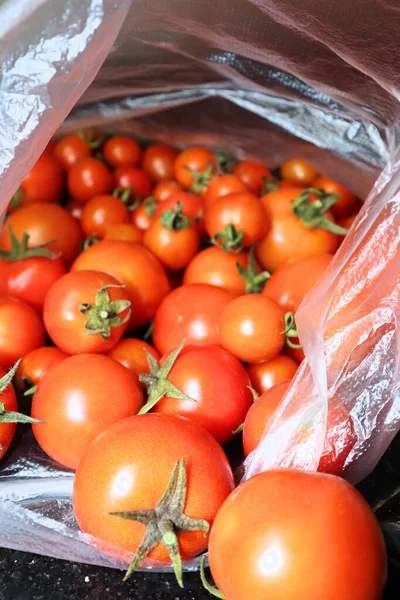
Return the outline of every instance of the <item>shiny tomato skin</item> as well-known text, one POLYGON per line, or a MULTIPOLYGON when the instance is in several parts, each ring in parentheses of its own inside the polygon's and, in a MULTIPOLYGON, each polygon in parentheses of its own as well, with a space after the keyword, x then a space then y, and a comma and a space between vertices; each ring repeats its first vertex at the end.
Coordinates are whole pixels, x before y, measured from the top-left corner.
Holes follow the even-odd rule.
POLYGON ((128 329, 133 330, 148 323, 154 316, 159 306, 170 290, 170 285, 164 269, 155 256, 146 248, 137 243, 115 240, 104 240, 90 247, 82 253, 71 267, 71 271, 92 270, 100 270, 116 278, 124 286, 132 305, 132 312, 128 329))
POLYGON ((136 226, 130 223, 123 223, 121 224, 115 224, 108 227, 104 235, 104 240, 117 240, 128 241, 132 242, 141 243, 143 239, 143 232, 136 226))
POLYGON ((155 221, 155 212, 156 208, 151 207, 149 208, 144 206, 144 204, 140 204, 134 211, 133 209, 131 219, 132 224, 143 232, 149 229, 150 225, 155 221))
POLYGON ((82 159, 77 162, 69 169, 67 179, 68 190, 73 199, 79 203, 84 204, 92 197, 108 193, 112 190, 113 184, 111 173, 106 165, 100 161, 92 157, 88 157, 82 159))
POLYGON ((21 380, 21 384, 24 389, 39 384, 50 369, 57 365, 67 358, 69 355, 58 348, 53 346, 43 346, 33 350, 24 356, 19 366, 15 377, 16 381, 21 380))
POLYGON ((242 424, 247 413, 253 402, 252 394, 249 388, 250 381, 245 369, 237 359, 224 349, 217 346, 185 347, 178 357, 168 377, 170 382, 196 402, 168 397, 163 397, 154 408, 155 412, 160 413, 177 415, 191 419, 206 429, 221 445, 234 438, 234 431, 242 424), (216 401, 219 397, 220 401, 216 410, 216 401))
POLYGON ((32 416, 42 422, 33 424, 33 431, 36 439, 41 447, 53 460, 70 469, 76 469, 89 444, 112 423, 136 414, 143 404, 142 392, 129 370, 110 358, 102 355, 84 354, 69 357, 49 371, 40 383, 32 401, 32 416))
MULTIPOLYGON (((0 461, 7 451, 11 443, 15 433, 16 427, 16 423, 0 423, 0 461)), ((4 405, 5 409, 8 411, 17 412, 18 408, 16 396, 11 382, 3 391, 1 394, 0 400, 4 405)), ((6 370, 2 367, 0 367, 0 379, 6 375, 6 370)))
POLYGON ((151 144, 144 152, 143 156, 142 167, 153 181, 159 182, 163 180, 171 180, 174 176, 174 166, 176 158, 180 152, 173 147, 166 144, 151 144))
POLYGON ((176 209, 179 203, 183 203, 182 212, 183 214, 192 220, 198 222, 200 221, 204 212, 204 199, 200 196, 187 192, 176 192, 167 199, 159 204, 155 213, 155 218, 158 219, 162 217, 163 212, 167 210, 176 209))
POLYGON ((196 254, 200 245, 200 236, 196 224, 192 222, 188 227, 173 231, 163 225, 160 219, 155 219, 149 228, 144 234, 143 242, 144 246, 154 253, 166 270, 171 271, 178 271, 186 267, 196 254))
POLYGON ((23 193, 21 200, 21 205, 35 203, 52 203, 56 202, 60 199, 64 185, 64 178, 62 169, 56 159, 50 153, 43 153, 22 181, 20 187, 23 193))
POLYGON ((233 193, 247 192, 248 190, 246 186, 239 177, 233 174, 225 174, 215 177, 210 183, 204 196, 206 210, 210 207, 213 203, 220 198, 233 193))
POLYGON ((152 186, 152 181, 145 171, 141 168, 130 165, 123 165, 116 168, 113 173, 114 187, 125 189, 130 189, 132 194, 132 199, 138 198, 138 199, 143 200, 151 194, 152 186))
MULTIPOLYGON (((96 537, 96 547, 102 548, 101 539, 124 551, 135 551, 143 538, 144 528, 141 523, 112 516, 110 512, 154 509, 165 493, 175 464, 184 458, 187 474, 187 494, 184 513, 193 518, 204 519, 211 524, 222 503, 234 487, 232 472, 223 451, 214 439, 202 428, 188 419, 160 414, 148 414, 126 419, 111 426, 92 443, 77 469, 74 482, 73 505, 76 518, 81 530, 96 537)), ((196 555, 207 548, 208 534, 202 531, 177 533, 182 560, 196 555)), ((171 562, 165 547, 158 545, 148 556, 153 559, 165 562, 171 562)))
POLYGON ((67 171, 80 160, 92 156, 92 150, 87 142, 77 134, 71 134, 64 137, 56 143, 53 153, 54 156, 58 161, 64 170, 67 171))
POLYGON ((107 195, 95 196, 86 203, 82 210, 81 223, 82 228, 86 236, 97 235, 100 239, 104 238, 106 232, 109 227, 113 225, 128 224, 131 220, 131 216, 129 210, 122 200, 112 195, 107 195))
POLYGON ((74 200, 70 200, 67 204, 65 208, 76 220, 80 221, 82 214, 83 209, 83 205, 79 203, 74 200))
POLYGON ((235 294, 245 294, 245 281, 240 275, 237 266, 237 262, 245 268, 248 266, 248 255, 246 252, 232 253, 226 252, 216 246, 212 246, 200 251, 191 261, 185 270, 183 281, 184 284, 201 283, 216 286, 228 290, 235 294))
POLYGON ((192 147, 181 152, 176 158, 174 166, 174 176, 177 182, 186 190, 192 189, 192 187, 195 183, 194 171, 198 173, 204 173, 207 169, 211 167, 211 175, 216 172, 217 166, 217 162, 213 153, 205 148, 197 147, 192 147))
POLYGON ((280 354, 270 361, 254 364, 248 364, 246 368, 250 378, 251 384, 258 394, 262 394, 277 384, 289 381, 293 378, 297 370, 298 366, 297 362, 284 354, 280 354))
POLYGON ((318 176, 318 172, 312 164, 305 159, 300 158, 296 158, 287 161, 282 164, 280 170, 282 178, 292 184, 308 187, 312 185, 318 176))
MULTIPOLYGON (((152 346, 143 340, 135 338, 126 338, 119 341, 106 355, 117 361, 131 371, 131 372, 139 384, 139 374, 144 373, 148 374, 150 370, 146 354, 146 350, 150 354, 157 360, 159 360, 160 356, 153 346, 152 346)), ((141 388, 144 385, 140 383, 141 388)))
POLYGON ((21 208, 7 218, 0 235, 0 248, 8 250, 12 249, 9 234, 10 226, 17 238, 21 239, 24 233, 29 234, 29 247, 33 247, 50 242, 46 248, 61 257, 68 267, 80 252, 83 235, 79 224, 75 218, 63 208, 54 204, 36 203, 21 208))
POLYGON ((232 300, 233 295, 226 290, 205 284, 189 284, 176 288, 165 298, 158 308, 154 321, 153 342, 157 350, 162 354, 170 352, 180 345, 185 338, 187 345, 205 345, 220 344, 221 340, 218 328, 218 323, 221 311, 232 300))
MULTIPOLYGON (((127 327, 128 323, 117 326, 112 326, 108 339, 103 339, 99 333, 94 334, 86 329, 87 315, 81 312, 80 307, 85 304, 94 304, 98 293, 104 286, 116 286, 107 289, 111 301, 122 300, 128 300, 127 292, 114 277, 99 271, 72 271, 61 278, 54 284, 47 294, 44 306, 43 317, 47 332, 56 346, 68 354, 105 353, 115 346, 121 338, 127 327)), ((130 310, 125 310, 119 316, 123 322, 128 315, 130 310)))
POLYGON ((335 219, 343 219, 351 216, 357 213, 360 207, 360 203, 355 194, 354 194, 349 190, 335 181, 325 176, 321 176, 313 181, 313 188, 321 189, 325 192, 331 194, 338 194, 339 196, 334 205, 332 206, 331 211, 335 219))
POLYGON ((157 202, 162 202, 166 200, 173 194, 176 192, 182 191, 182 188, 179 183, 172 179, 168 180, 162 180, 157 183, 152 192, 153 196, 157 202))
POLYGON ((20 300, 11 297, 3 296, 0 299, 0 365, 2 368, 9 369, 21 358, 34 349, 44 345, 45 341, 45 330, 41 319, 38 314, 31 306, 20 300))
POLYGON ((245 185, 250 192, 257 195, 265 188, 265 182, 264 178, 270 179, 272 176, 271 171, 261 163, 253 161, 240 161, 235 167, 233 172, 245 185))
POLYGON ((242 484, 229 496, 218 513, 211 531, 209 543, 209 559, 212 576, 218 588, 230 600, 378 600, 382 598, 386 575, 386 557, 383 537, 377 520, 367 503, 356 489, 341 478, 292 469, 277 469, 258 474, 242 484))
POLYGON ((134 139, 124 136, 111 136, 104 144, 102 152, 107 162, 114 167, 118 167, 124 165, 135 165, 139 163, 142 155, 140 147, 134 139))

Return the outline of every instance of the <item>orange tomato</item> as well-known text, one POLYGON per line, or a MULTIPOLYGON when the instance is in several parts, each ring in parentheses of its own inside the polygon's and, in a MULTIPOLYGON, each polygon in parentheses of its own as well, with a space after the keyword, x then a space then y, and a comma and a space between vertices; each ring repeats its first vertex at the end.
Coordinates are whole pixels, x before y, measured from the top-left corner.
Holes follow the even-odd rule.
POLYGON ((262 394, 278 384, 289 381, 293 378, 298 368, 298 364, 288 356, 280 354, 276 357, 268 361, 256 364, 248 364, 246 368, 250 378, 251 384, 258 394, 262 394))

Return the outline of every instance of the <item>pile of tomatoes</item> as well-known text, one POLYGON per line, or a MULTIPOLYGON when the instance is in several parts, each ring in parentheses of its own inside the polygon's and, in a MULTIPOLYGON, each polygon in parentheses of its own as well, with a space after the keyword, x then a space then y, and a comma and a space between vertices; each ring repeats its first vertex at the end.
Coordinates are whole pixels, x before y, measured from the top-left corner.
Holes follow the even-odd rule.
POLYGON ((212 593, 230 600, 277 599, 373 600, 381 597, 385 576, 385 553, 379 528, 368 506, 353 488, 339 477, 356 439, 351 416, 333 400, 329 409, 326 442, 317 474, 285 469, 260 474, 234 489, 233 471, 222 447, 243 431, 244 456, 253 452, 304 357, 293 317, 304 296, 326 269, 361 206, 355 195, 301 159, 288 161, 273 172, 259 161, 231 161, 229 156, 203 148, 176 149, 160 143, 143 148, 132 138, 88 129, 50 142, 9 203, 0 239, 0 459, 9 448, 17 422, 31 423, 36 441, 47 455, 65 468, 75 470, 73 505, 78 526, 100 550, 131 560, 128 577, 145 557, 171 563, 182 585, 182 561, 209 549, 211 572, 221 592, 204 583, 212 593), (29 414, 18 412, 17 399, 32 398, 29 414))

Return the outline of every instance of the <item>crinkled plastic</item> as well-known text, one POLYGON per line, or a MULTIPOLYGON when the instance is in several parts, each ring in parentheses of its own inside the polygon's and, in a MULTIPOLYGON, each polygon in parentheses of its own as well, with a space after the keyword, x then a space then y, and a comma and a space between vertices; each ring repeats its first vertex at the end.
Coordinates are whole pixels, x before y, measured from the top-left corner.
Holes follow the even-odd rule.
MULTIPOLYGON (((312 0, 205 0, 201 2, 146 0, 80 0, 36 1, 12 0, 0 5, 0 25, 2 76, 0 87, 0 172, 2 185, 1 210, 72 107, 79 101, 62 127, 69 130, 85 125, 99 125, 179 145, 198 144, 232 149, 237 156, 254 156, 273 166, 292 156, 306 156, 320 169, 366 199, 364 207, 325 275, 308 295, 295 317, 307 357, 257 449, 244 463, 244 478, 277 465, 317 469, 325 439, 328 404, 343 404, 352 416, 357 440, 346 462, 344 475, 356 483, 373 469, 400 426, 400 268, 400 155, 398 150, 400 73, 397 62, 398 10, 396 0, 337 0, 334 4, 312 0)), ((72 473, 62 471, 39 451, 29 432, 24 433, 0 467, 0 545, 85 562, 121 568, 130 557, 112 558, 112 553, 100 554, 78 530, 71 509, 72 473)))

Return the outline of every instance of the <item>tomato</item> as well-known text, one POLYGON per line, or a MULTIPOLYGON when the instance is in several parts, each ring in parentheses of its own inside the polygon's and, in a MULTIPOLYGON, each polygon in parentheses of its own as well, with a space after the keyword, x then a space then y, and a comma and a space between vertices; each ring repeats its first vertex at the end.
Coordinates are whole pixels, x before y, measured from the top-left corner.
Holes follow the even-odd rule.
POLYGON ((162 180, 171 180, 174 176, 174 168, 175 160, 179 153, 176 149, 171 146, 164 144, 152 144, 144 152, 143 156, 142 167, 151 178, 153 180, 158 182, 162 180))
POLYGON ((138 167, 129 165, 122 165, 124 166, 117 167, 114 172, 113 177, 115 187, 125 189, 130 189, 133 197, 142 200, 151 194, 152 186, 152 181, 144 170, 138 167))
POLYGON ((43 316, 47 332, 55 344, 68 354, 105 353, 117 344, 127 327, 130 316, 131 304, 126 291, 114 277, 99 271, 74 271, 65 275, 50 288, 45 301, 43 316))
POLYGON ((51 458, 67 468, 76 469, 91 441, 111 424, 136 414, 143 402, 142 392, 129 370, 107 356, 88 354, 82 355, 69 357, 50 370, 39 384, 32 403, 32 416, 42 422, 33 425, 33 431, 36 439, 41 447, 51 458))
POLYGON ((277 384, 291 380, 294 376, 298 368, 298 364, 288 356, 280 354, 276 357, 268 361, 256 364, 249 364, 246 368, 249 375, 252 387, 256 390, 258 394, 262 394, 277 384))
POLYGON ((231 174, 224 174, 214 178, 209 185, 204 197, 207 210, 214 202, 220 198, 233 193, 239 193, 248 191, 246 186, 238 176, 231 174))
POLYGON ((176 181, 185 189, 198 193, 204 190, 210 182, 217 169, 217 162, 214 154, 205 148, 193 147, 182 151, 176 158, 174 166, 174 173, 176 181))
POLYGON ((314 183, 315 180, 318 176, 318 172, 312 164, 305 159, 299 158, 295 158, 285 162, 281 165, 280 172, 283 179, 286 180, 292 184, 307 187, 314 183))
POLYGON ((33 248, 45 244, 48 250, 57 254, 63 259, 67 266, 75 259, 79 252, 83 236, 80 226, 76 219, 63 208, 54 204, 37 203, 23 207, 8 217, 1 232, 0 239, 0 247, 4 250, 11 250, 10 227, 18 240, 25 234, 29 235, 28 247, 33 248))
MULTIPOLYGON (((207 548, 208 533, 194 526, 187 531, 188 518, 206 520, 205 529, 211 525, 219 508, 234 486, 232 473, 228 462, 220 446, 205 430, 187 419, 171 416, 150 414, 130 418, 113 425, 92 443, 77 469, 74 481, 73 504, 76 519, 82 531, 93 536, 92 540, 100 550, 103 546, 110 552, 110 544, 121 549, 121 558, 127 558, 126 552, 136 552, 143 539, 145 532, 143 524, 121 514, 127 511, 139 511, 156 509, 172 481, 172 506, 176 502, 175 515, 171 514, 171 502, 165 502, 161 511, 164 517, 170 516, 179 547, 173 546, 183 560, 197 555, 207 548), (176 489, 176 477, 186 474, 182 492, 176 489), (180 525, 175 522, 183 515, 180 525), (180 504, 177 500, 184 497, 180 504)), ((171 559, 160 539, 155 539, 152 547, 145 548, 144 556, 157 560, 170 563, 171 559)), ((152 522, 157 538, 161 537, 157 520, 152 522)), ((177 569, 177 576, 182 586, 181 578, 177 569)))
POLYGON ((331 211, 335 219, 341 219, 349 217, 357 213, 360 207, 360 203, 355 195, 343 186, 329 178, 322 175, 313 181, 313 188, 321 189, 328 194, 337 194, 339 197, 331 209, 331 211))
POLYGON ((82 212, 81 223, 82 228, 86 236, 96 235, 101 239, 104 237, 107 230, 110 226, 130 223, 131 217, 129 210, 125 203, 118 197, 111 195, 102 195, 91 198, 85 205, 82 212))
POLYGON ((103 150, 103 154, 107 162, 114 167, 118 167, 122 165, 135 165, 140 162, 142 154, 140 147, 134 139, 124 136, 112 136, 104 143, 103 150))
POLYGON ((354 215, 341 219, 338 220, 338 225, 346 229, 350 229, 352 226, 357 216, 358 215, 354 215))
POLYGON ((176 209, 178 204, 182 203, 182 214, 194 221, 198 223, 201 221, 204 211, 204 199, 200 196, 186 192, 176 192, 167 199, 159 204, 155 213, 156 220, 157 219, 161 218, 163 213, 167 210, 176 209))
POLYGON ((73 217, 79 221, 80 221, 82 214, 83 208, 82 204, 79 203, 74 200, 70 200, 67 204, 65 208, 73 217))
POLYGON ((90 247, 81 254, 72 266, 71 270, 75 271, 90 270, 100 270, 114 277, 125 286, 128 297, 132 304, 132 312, 128 328, 132 330, 144 325, 153 318, 159 306, 170 290, 168 278, 162 266, 149 250, 136 243, 116 240, 104 240, 90 247))
POLYGON ((251 294, 236 298, 222 310, 219 321, 219 329, 222 346, 242 361, 253 363, 264 362, 275 358, 283 348, 285 341, 285 329, 284 312, 277 303, 261 294, 251 294))
POLYGON ((159 306, 154 321, 153 342, 157 350, 162 354, 172 351, 185 340, 188 345, 194 344, 201 345, 220 344, 221 339, 218 328, 218 321, 222 310, 232 299, 233 295, 226 290, 205 284, 191 284, 178 287, 170 293, 159 306))
MULTIPOLYGON (((253 401, 252 394, 249 388, 250 381, 245 369, 237 359, 225 350, 217 346, 191 346, 183 349, 173 365, 167 377, 168 381, 179 390, 194 400, 194 402, 187 399, 163 396, 153 409, 157 412, 179 415, 191 419, 204 427, 219 443, 224 444, 233 438, 235 431, 243 421, 253 401), (217 410, 215 402, 218 398, 223 399, 218 405, 217 410)), ((149 401, 152 397, 151 393, 156 394, 156 390, 150 390, 149 401)))
POLYGON ((154 187, 153 192, 153 196, 157 202, 162 202, 168 198, 173 194, 178 191, 182 191, 182 187, 176 181, 172 179, 173 180, 162 180, 154 187))
POLYGON ((198 283, 211 285, 226 289, 236 294, 245 294, 245 281, 239 273, 237 266, 237 262, 245 269, 248 265, 248 255, 246 252, 232 253, 226 252, 217 247, 213 246, 205 249, 200 252, 194 257, 185 270, 183 284, 189 284, 198 283))
POLYGON ((43 154, 46 153, 52 155, 54 154, 54 152, 56 145, 56 140, 52 139, 50 139, 44 151, 43 150, 43 154))
POLYGON ((270 179, 272 176, 271 171, 261 163, 253 161, 240 161, 235 167, 233 172, 245 185, 248 191, 256 195, 258 195, 265 187, 265 179, 270 179))
POLYGON ((78 134, 74 133, 64 137, 56 143, 53 154, 65 171, 67 171, 80 160, 92 156, 92 149, 86 140, 78 134))
MULTIPOLYGON (((131 338, 125 338, 119 342, 106 354, 110 357, 119 362, 133 373, 138 383, 140 373, 149 373, 149 366, 146 353, 147 352, 157 360, 160 358, 158 352, 149 344, 141 339, 131 338)), ((141 387, 143 384, 139 383, 141 387)))
POLYGON ((17 401, 14 389, 11 383, 5 386, 5 381, 6 371, 0 366, 0 461, 3 457, 9 448, 15 433, 16 427, 16 422, 2 422, 2 417, 5 411, 17 412, 18 408, 17 401))
POLYGON ((150 196, 143 201, 134 211, 133 209, 131 220, 132 220, 132 224, 142 231, 146 231, 150 227, 151 223, 156 219, 155 215, 157 208, 157 203, 154 198, 150 196))
POLYGON ((104 240, 120 240, 141 243, 143 239, 143 232, 136 225, 130 224, 115 224, 108 227, 104 235, 104 240))
POLYGON ((267 282, 263 290, 263 294, 274 300, 286 311, 296 312, 309 290, 314 286, 325 271, 333 258, 333 254, 322 254, 295 260, 282 266, 275 271, 267 282))
POLYGON ((10 368, 21 358, 34 349, 44 345, 45 339, 45 331, 41 319, 38 314, 31 306, 20 300, 11 297, 3 296, 0 299, 0 366, 6 369, 10 368))
POLYGON ((58 348, 50 346, 43 346, 33 350, 24 356, 18 367, 16 375, 16 380, 22 390, 26 390, 38 385, 42 380, 49 370, 67 358, 69 355, 58 348))
POLYGON ((261 202, 256 196, 251 193, 237 193, 224 196, 215 201, 207 211, 205 218, 205 225, 208 235, 226 250, 233 248, 239 249, 249 246, 258 241, 266 235, 269 227, 269 219, 265 210, 261 202), (232 225, 235 231, 232 234, 232 225))
POLYGON ((60 199, 64 185, 63 171, 55 158, 49 153, 43 153, 22 181, 19 189, 11 201, 10 206, 11 210, 27 204, 38 203, 55 203, 60 199))
POLYGON ((355 488, 341 478, 291 469, 277 469, 258 474, 242 484, 229 496, 218 513, 211 531, 209 543, 209 559, 211 572, 218 587, 228 600, 378 600, 382 598, 386 575, 386 561, 384 541, 378 522, 367 503, 355 488))
POLYGON ((113 182, 111 174, 106 165, 97 159, 91 157, 87 157, 80 160, 69 168, 67 180, 68 190, 73 199, 79 203, 84 204, 92 197, 109 193, 113 187, 113 182))
MULTIPOLYGON (((287 346, 285 348, 285 353, 299 364, 301 364, 305 357, 304 351, 301 347, 299 348, 287 346)), ((291 340, 294 344, 298 344, 300 340, 296 339, 291 340)))

